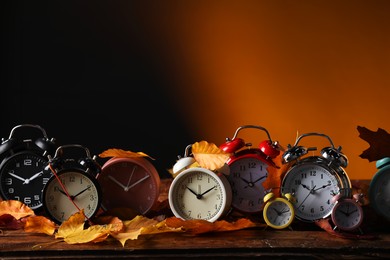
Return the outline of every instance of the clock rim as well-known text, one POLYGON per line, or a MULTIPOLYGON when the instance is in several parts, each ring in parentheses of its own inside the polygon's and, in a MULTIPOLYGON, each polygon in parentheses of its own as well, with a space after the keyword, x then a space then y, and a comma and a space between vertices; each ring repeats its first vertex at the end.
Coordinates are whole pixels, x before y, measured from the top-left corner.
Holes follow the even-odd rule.
POLYGON ((277 197, 278 198, 273 198, 272 200, 267 202, 264 207, 263 212, 263 217, 266 223, 266 224, 275 229, 284 229, 291 225, 291 224, 295 218, 295 209, 293 204, 287 200, 283 198, 277 197), (281 202, 287 205, 289 208, 291 212, 291 216, 289 220, 286 224, 282 225, 276 225, 274 224, 268 219, 267 212, 270 206, 276 202, 281 202))

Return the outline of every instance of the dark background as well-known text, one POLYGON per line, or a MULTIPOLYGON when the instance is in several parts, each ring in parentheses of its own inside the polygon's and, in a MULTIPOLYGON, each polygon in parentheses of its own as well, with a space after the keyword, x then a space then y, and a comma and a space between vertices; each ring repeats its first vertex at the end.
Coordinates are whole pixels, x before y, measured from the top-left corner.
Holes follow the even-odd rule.
MULTIPOLYGON (((59 145, 68 144, 80 144, 86 146, 92 154, 96 155, 110 148, 118 148, 135 152, 143 152, 157 159, 153 162, 162 177, 170 176, 166 169, 172 168, 178 156, 184 153, 185 146, 194 141, 184 124, 177 109, 173 106, 174 90, 165 69, 165 54, 158 51, 160 42, 152 38, 147 25, 149 17, 143 16, 145 8, 158 8, 157 2, 142 3, 137 1, 104 1, 1 1, 0 5, 2 19, 1 38, 1 70, 0 137, 7 139, 12 128, 19 124, 38 124, 45 129, 49 137, 54 137, 59 145)), ((104 163, 104 158, 98 162, 104 163)))

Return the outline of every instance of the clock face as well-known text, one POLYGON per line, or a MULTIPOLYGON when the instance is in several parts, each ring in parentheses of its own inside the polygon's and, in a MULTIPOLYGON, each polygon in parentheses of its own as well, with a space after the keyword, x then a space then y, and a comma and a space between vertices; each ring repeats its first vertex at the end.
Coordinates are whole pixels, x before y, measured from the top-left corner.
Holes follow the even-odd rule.
POLYGON ((334 207, 332 214, 332 220, 335 225, 340 229, 349 231, 357 229, 361 224, 363 219, 363 211, 362 209, 357 203, 350 199, 344 199, 340 201, 339 201, 334 207))
POLYGON ((169 195, 168 193, 170 207, 175 216, 186 220, 193 219, 202 219, 212 222, 216 220, 230 208, 231 202, 231 191, 227 180, 223 181, 224 176, 220 177, 208 170, 201 168, 189 168, 176 176, 169 189, 169 195))
POLYGON ((340 193, 341 184, 337 176, 325 167, 314 163, 306 163, 294 166, 287 172, 283 180, 281 191, 283 194, 290 193, 294 195, 295 199, 294 208, 295 206, 295 215, 301 220, 310 222, 324 218, 330 215, 335 204, 332 199, 335 195, 340 193))
POLYGON ((44 171, 44 169, 47 164, 47 159, 39 155, 29 152, 23 152, 14 155, 5 161, 1 167, 0 174, 0 186, 2 198, 5 200, 19 200, 31 208, 34 209, 38 208, 42 206, 41 198, 41 194, 44 186, 52 175, 50 171, 44 171))
POLYGON ((228 177, 233 192, 232 205, 235 208, 241 211, 251 213, 259 212, 262 210, 264 194, 266 193, 262 184, 266 179, 268 175, 267 169, 268 165, 254 156, 242 158, 233 161, 229 165, 230 169, 230 173, 228 177))
POLYGON ((58 179, 53 176, 46 185, 43 192, 43 201, 46 212, 55 222, 60 223, 66 220, 72 215, 82 209, 84 209, 84 213, 86 217, 91 218, 98 210, 100 206, 101 194, 100 187, 95 178, 79 170, 70 170, 59 172, 57 174, 63 185, 59 183, 58 179), (70 197, 67 197, 66 190, 70 197))
POLYGON ((376 173, 371 182, 369 188, 369 194, 370 204, 378 214, 390 220, 390 167, 386 165, 386 167, 381 169, 376 173))
POLYGON ((103 197, 102 204, 103 209, 107 210, 114 208, 132 208, 140 214, 145 214, 151 209, 156 202, 159 196, 160 180, 159 176, 155 168, 143 158, 112 158, 103 165, 101 174, 97 178, 102 188, 103 197))
POLYGON ((294 209, 292 204, 288 201, 282 198, 276 198, 276 199, 267 203, 266 204, 263 211, 263 215, 264 219, 268 225, 274 228, 278 229, 282 229, 288 227, 292 222, 294 218, 294 209))

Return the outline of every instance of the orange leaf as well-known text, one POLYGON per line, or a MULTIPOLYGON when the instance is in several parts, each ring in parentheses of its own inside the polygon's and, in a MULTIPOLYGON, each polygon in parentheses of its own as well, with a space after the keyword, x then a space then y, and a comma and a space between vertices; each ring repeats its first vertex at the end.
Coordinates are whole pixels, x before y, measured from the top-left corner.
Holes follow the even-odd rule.
POLYGON ((199 234, 211 232, 227 231, 231 231, 243 229, 257 226, 255 223, 248 219, 243 218, 239 219, 235 222, 228 222, 224 220, 214 221, 216 222, 211 222, 204 220, 197 219, 191 220, 183 220, 179 218, 174 217, 166 218, 166 226, 174 228, 182 228, 186 232, 193 234, 199 234))
POLYGON ((268 167, 267 169, 268 173, 268 177, 266 179, 262 184, 265 190, 271 192, 271 191, 277 196, 281 195, 280 194, 281 183, 285 174, 291 165, 293 163, 282 164, 282 160, 283 152, 282 152, 274 159, 276 167, 268 167))
POLYGON ((116 239, 124 246, 127 240, 133 240, 137 239, 141 235, 154 234, 168 232, 181 232, 181 229, 177 229, 165 226, 165 221, 159 221, 142 216, 138 215, 134 219, 124 222, 125 229, 119 233, 111 233, 111 236, 116 239))
POLYGON ((153 160, 155 159, 146 154, 142 152, 135 152, 127 151, 120 149, 113 148, 105 151, 98 155, 102 158, 111 157, 129 158, 136 157, 148 157, 153 160))
POLYGON ((41 216, 31 216, 26 219, 26 222, 24 228, 25 232, 29 232, 42 233, 49 235, 53 235, 55 231, 56 228, 56 224, 52 221, 45 217, 41 216))
POLYGON ((12 216, 16 219, 18 220, 24 217, 31 216, 29 215, 34 215, 34 211, 26 205, 19 201, 15 200, 7 200, 5 201, 1 201, 0 204, 0 216, 6 214, 8 214, 12 216))
POLYGON ((206 141, 200 141, 202 142, 197 142, 192 145, 192 152, 195 159, 199 164, 202 167, 208 169, 212 171, 220 169, 226 162, 230 156, 230 153, 225 152, 213 143, 209 143, 206 141))
POLYGON ((368 142, 370 146, 368 149, 364 150, 360 157, 364 159, 368 159, 369 162, 376 161, 385 157, 390 157, 390 134, 383 129, 379 128, 376 132, 370 130, 364 127, 358 126, 357 129, 360 135, 358 136, 362 139, 368 142))

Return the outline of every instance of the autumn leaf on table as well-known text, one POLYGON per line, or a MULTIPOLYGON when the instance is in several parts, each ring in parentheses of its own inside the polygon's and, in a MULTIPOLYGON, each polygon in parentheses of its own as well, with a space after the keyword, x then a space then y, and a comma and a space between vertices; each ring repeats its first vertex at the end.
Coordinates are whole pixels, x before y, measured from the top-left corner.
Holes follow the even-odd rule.
POLYGON ((22 202, 15 200, 6 200, 0 202, 0 216, 7 214, 12 216, 17 220, 29 216, 34 215, 34 211, 22 202))
POLYGON ((183 220, 179 218, 174 217, 166 218, 166 226, 174 228, 181 228, 187 233, 195 235, 199 234, 212 232, 231 231, 239 230, 252 227, 256 227, 256 224, 250 220, 245 218, 241 218, 234 222, 228 222, 224 220, 214 221, 216 222, 211 222, 204 220, 200 219, 188 220, 183 220))
POLYGON ((364 159, 368 159, 369 162, 376 161, 381 159, 385 157, 390 157, 390 134, 383 129, 380 128, 375 132, 368 129, 366 127, 358 126, 357 129, 360 135, 358 136, 362 139, 368 142, 370 146, 368 149, 364 150, 360 157, 364 159))
POLYGON ((192 148, 192 153, 195 159, 199 164, 202 167, 210 170, 213 171, 217 170, 223 167, 226 162, 229 158, 231 154, 225 152, 214 144, 213 143, 209 143, 206 141, 201 141, 193 144, 191 150, 192 148))
POLYGON ((56 229, 56 225, 54 222, 43 216, 31 216, 26 219, 24 230, 25 232, 34 233, 41 233, 49 235, 53 235, 56 229))
POLYGON ((93 242, 96 243, 103 241, 109 236, 111 232, 118 232, 118 225, 121 227, 118 223, 103 225, 93 225, 86 229, 84 229, 85 217, 82 209, 81 211, 73 215, 67 220, 62 223, 55 235, 55 239, 62 238, 67 244, 77 244, 93 242))
POLYGON ((103 151, 100 155, 99 153, 99 157, 103 158, 112 157, 126 158, 143 157, 148 157, 153 160, 155 159, 152 157, 142 152, 137 152, 127 151, 120 149, 119 149, 114 148, 103 151))
POLYGON ((161 221, 162 222, 152 219, 139 215, 133 219, 128 221, 124 221, 124 230, 118 232, 114 232, 110 235, 116 239, 124 246, 127 240, 133 240, 137 239, 141 235, 153 234, 169 232, 182 232, 181 228, 175 228, 169 227, 165 225, 165 220, 161 221))

